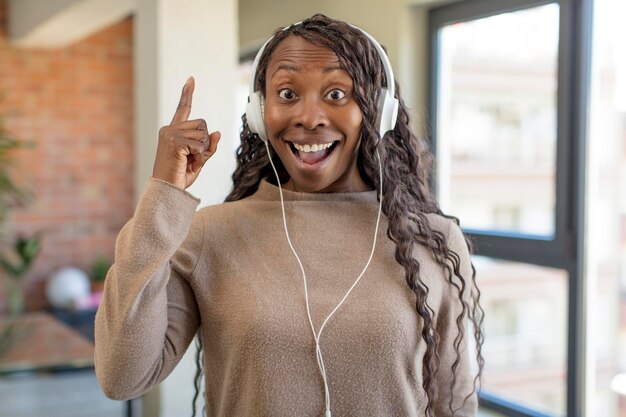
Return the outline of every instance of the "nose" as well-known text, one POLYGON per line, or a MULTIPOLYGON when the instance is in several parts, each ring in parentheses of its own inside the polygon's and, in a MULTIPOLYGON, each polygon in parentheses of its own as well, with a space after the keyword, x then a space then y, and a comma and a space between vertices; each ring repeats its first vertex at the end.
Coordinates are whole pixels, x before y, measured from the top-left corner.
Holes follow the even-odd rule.
POLYGON ((317 97, 307 97, 300 100, 295 107, 293 121, 296 127, 301 127, 308 130, 313 130, 318 127, 324 127, 328 126, 328 116, 324 107, 324 103, 317 97))

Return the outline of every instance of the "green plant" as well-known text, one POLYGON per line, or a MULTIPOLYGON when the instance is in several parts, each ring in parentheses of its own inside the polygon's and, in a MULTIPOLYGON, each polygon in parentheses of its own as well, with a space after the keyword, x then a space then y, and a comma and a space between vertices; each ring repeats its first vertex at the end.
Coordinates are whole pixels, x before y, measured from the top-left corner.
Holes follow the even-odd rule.
MULTIPOLYGON (((7 224, 9 220, 9 212, 14 207, 23 205, 31 200, 32 194, 17 183, 13 177, 16 159, 14 154, 17 150, 33 146, 34 142, 21 141, 13 137, 5 127, 5 116, 0 113, 0 250, 0 265, 1 279, 6 274, 6 293, 9 309, 12 315, 19 315, 24 307, 20 278, 30 267, 40 249, 40 237, 18 237, 15 241, 8 242, 7 224)), ((0 102, 4 96, 0 94, 0 102)))
POLYGON ((15 241, 12 252, 0 253, 0 266, 8 275, 11 279, 18 280, 31 266, 40 249, 41 238, 39 236, 29 237, 20 236, 15 241))
POLYGON ((40 250, 40 244, 41 240, 40 236, 28 237, 19 236, 16 240, 11 251, 6 250, 0 253, 0 266, 6 274, 8 278, 7 287, 7 295, 9 310, 12 316, 16 316, 20 314, 24 307, 24 302, 21 287, 20 279, 30 268, 40 250))
POLYGON ((97 282, 104 282, 108 271, 112 263, 104 256, 100 255, 94 261, 91 266, 89 275, 92 281, 97 282))
POLYGON ((18 185, 13 179, 12 174, 15 159, 11 158, 13 153, 17 150, 23 148, 30 147, 34 144, 31 142, 20 141, 12 137, 5 128, 4 117, 0 114, 0 241, 4 241, 6 232, 6 223, 8 219, 8 212, 12 206, 22 205, 28 202, 31 198, 31 194, 18 185))

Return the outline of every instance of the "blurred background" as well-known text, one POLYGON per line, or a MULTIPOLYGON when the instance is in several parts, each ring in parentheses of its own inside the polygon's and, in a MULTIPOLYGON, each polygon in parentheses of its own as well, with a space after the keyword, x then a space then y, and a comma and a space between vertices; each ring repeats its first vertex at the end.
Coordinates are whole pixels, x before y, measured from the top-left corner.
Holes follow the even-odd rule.
POLYGON ((363 27, 386 47, 403 95, 411 110, 416 132, 430 140, 438 162, 433 183, 444 211, 457 216, 476 244, 475 264, 485 312, 485 368, 480 415, 626 417, 626 51, 620 43, 626 36, 624 0, 386 0, 297 1, 277 0, 0 0, 0 416, 190 416, 194 368, 192 347, 173 374, 160 387, 131 402, 111 401, 101 394, 93 370, 93 319, 106 272, 112 263, 117 232, 133 216, 134 205, 152 171, 158 129, 170 121, 186 78, 192 74, 197 81, 191 118, 206 118, 210 130, 222 131, 220 148, 189 191, 202 199, 201 206, 220 203, 230 189, 253 56, 274 30, 319 12, 363 27))

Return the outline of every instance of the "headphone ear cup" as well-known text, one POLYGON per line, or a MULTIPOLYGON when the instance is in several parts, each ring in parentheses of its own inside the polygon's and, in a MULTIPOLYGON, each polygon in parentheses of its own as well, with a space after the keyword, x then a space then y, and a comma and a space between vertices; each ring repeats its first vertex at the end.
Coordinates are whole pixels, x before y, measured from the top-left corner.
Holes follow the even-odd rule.
POLYGON ((249 96, 249 101, 246 107, 246 117, 249 128, 252 133, 256 133, 263 141, 267 141, 268 137, 265 128, 263 110, 263 98, 260 92, 257 91, 249 96))
POLYGON ((389 131, 393 130, 396 124, 399 107, 399 103, 397 99, 391 95, 389 91, 385 88, 383 88, 380 93, 379 110, 380 108, 379 127, 379 134, 381 139, 389 131))

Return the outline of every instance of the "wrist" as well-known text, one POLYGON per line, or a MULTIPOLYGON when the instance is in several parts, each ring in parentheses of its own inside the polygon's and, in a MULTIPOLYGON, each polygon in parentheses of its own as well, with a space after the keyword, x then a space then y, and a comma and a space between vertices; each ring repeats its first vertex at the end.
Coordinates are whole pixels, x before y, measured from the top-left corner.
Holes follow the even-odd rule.
POLYGON ((156 173, 153 173, 151 177, 152 178, 165 182, 173 186, 182 190, 185 190, 185 184, 172 178, 167 177, 169 176, 160 175, 156 173))

